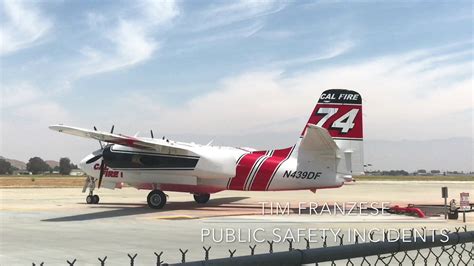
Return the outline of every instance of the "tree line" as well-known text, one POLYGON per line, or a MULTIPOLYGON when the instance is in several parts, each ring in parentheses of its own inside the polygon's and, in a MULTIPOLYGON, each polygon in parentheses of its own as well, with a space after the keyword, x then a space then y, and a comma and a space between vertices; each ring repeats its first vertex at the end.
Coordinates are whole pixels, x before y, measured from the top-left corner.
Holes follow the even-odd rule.
MULTIPOLYGON (((59 161, 59 165, 52 168, 40 157, 31 157, 26 165, 26 170, 34 174, 42 174, 46 172, 51 172, 56 171, 63 175, 69 175, 72 170, 78 168, 76 164, 71 163, 70 159, 66 157, 62 157, 59 161)), ((20 170, 9 163, 6 159, 0 158, 0 174, 13 174, 13 172, 18 170, 20 170)))
POLYGON ((385 170, 365 171, 366 174, 372 175, 393 176, 398 176, 419 175, 441 175, 445 176, 448 175, 469 174, 474 174, 474 172, 454 171, 445 171, 443 172, 439 170, 432 170, 428 171, 424 169, 420 169, 413 172, 408 172, 404 170, 385 170))

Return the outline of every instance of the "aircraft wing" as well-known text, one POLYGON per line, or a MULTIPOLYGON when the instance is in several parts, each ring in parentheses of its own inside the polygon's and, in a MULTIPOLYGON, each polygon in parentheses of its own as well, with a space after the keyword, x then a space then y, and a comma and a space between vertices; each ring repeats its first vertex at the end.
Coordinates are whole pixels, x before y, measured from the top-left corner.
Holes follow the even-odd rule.
POLYGON ((177 147, 177 144, 173 142, 169 142, 165 140, 157 139, 150 140, 119 134, 110 133, 108 132, 98 131, 63 125, 50 125, 49 129, 68 134, 97 140, 102 141, 109 143, 117 144, 141 149, 147 149, 156 150, 163 153, 169 153, 190 152, 186 149, 181 147, 177 147))

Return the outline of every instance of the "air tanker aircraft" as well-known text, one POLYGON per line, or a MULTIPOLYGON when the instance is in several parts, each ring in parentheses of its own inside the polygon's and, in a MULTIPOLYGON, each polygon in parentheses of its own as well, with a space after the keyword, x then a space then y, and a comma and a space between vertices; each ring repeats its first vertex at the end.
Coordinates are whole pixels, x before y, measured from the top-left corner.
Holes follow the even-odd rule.
POLYGON ((110 133, 74 127, 62 125, 51 125, 49 129, 73 135, 98 140, 102 148, 94 151, 80 162, 79 167, 88 175, 83 192, 89 188, 89 194, 86 198, 87 204, 97 204, 100 198, 94 194, 95 184, 98 179, 98 189, 102 186, 110 189, 121 188, 124 183, 136 188, 151 190, 147 198, 148 206, 155 209, 163 208, 167 200, 166 191, 186 192, 193 194, 195 202, 203 204, 209 201, 210 195, 224 190, 257 191, 310 190, 315 193, 317 189, 337 188, 353 180, 352 175, 363 174, 363 144, 362 99, 359 93, 350 90, 332 89, 322 93, 319 100, 295 145, 287 148, 270 150, 256 150, 248 148, 226 147, 172 141, 164 138, 153 138, 153 131, 150 138, 123 135, 113 133, 113 126, 110 133))

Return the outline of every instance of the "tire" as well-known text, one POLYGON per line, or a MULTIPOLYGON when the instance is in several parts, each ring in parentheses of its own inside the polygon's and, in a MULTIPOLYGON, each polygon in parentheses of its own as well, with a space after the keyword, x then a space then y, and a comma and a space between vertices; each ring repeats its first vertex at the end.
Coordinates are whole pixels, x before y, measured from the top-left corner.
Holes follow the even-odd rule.
POLYGON ((153 190, 148 194, 147 199, 148 206, 153 209, 159 209, 163 208, 166 203, 167 199, 165 194, 160 190, 153 190))
POLYGON ((89 204, 93 204, 93 196, 89 195, 86 197, 86 203, 89 204))
POLYGON ((194 194, 193 197, 194 195, 194 199, 197 203, 201 204, 204 204, 208 202, 210 198, 210 194, 205 193, 203 194, 194 194))
POLYGON ((93 195, 92 197, 93 201, 92 204, 98 204, 100 199, 98 195, 93 195))

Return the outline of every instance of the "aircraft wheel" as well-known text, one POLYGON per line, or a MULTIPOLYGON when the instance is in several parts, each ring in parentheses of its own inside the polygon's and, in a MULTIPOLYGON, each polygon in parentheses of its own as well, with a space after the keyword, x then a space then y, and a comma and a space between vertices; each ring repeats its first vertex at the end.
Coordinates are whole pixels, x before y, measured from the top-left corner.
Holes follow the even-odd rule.
POLYGON ((93 196, 92 195, 88 195, 86 198, 86 203, 89 204, 93 204, 93 196))
POLYGON ((159 209, 163 208, 166 203, 167 199, 165 194, 160 190, 153 190, 148 194, 147 201, 149 207, 155 209, 159 209))
POLYGON ((194 194, 194 199, 197 203, 202 204, 206 203, 208 202, 210 198, 210 194, 205 193, 203 194, 194 194))
POLYGON ((98 195, 94 195, 92 196, 93 202, 91 203, 95 204, 98 204, 100 199, 98 195))

